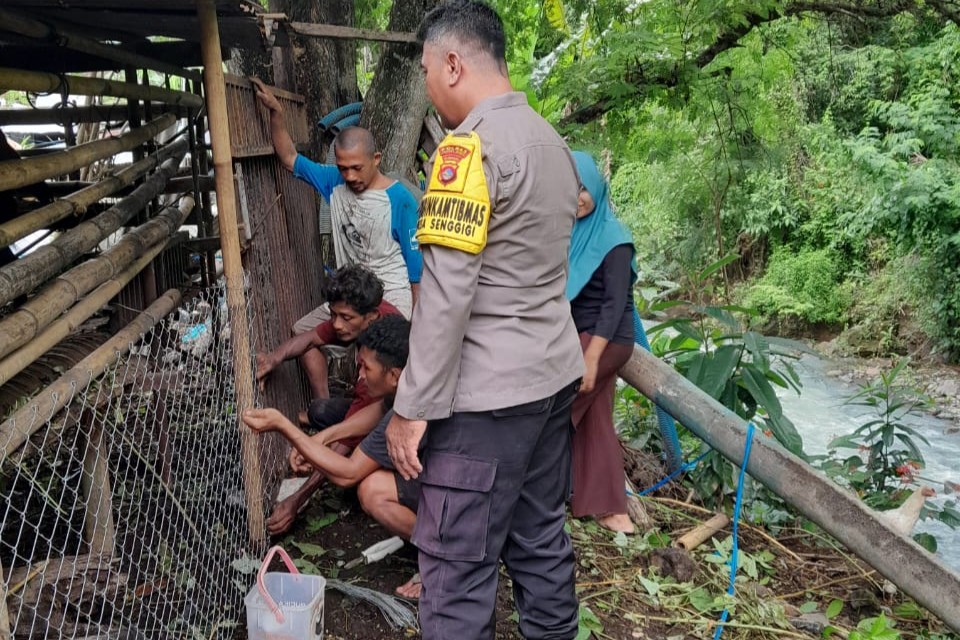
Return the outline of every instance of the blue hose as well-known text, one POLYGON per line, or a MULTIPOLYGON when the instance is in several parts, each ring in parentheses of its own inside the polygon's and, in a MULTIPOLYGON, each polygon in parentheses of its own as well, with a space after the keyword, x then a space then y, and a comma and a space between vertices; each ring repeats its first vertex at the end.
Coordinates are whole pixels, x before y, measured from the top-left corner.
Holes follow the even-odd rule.
MULTIPOLYGON (((660 434, 662 439, 668 470, 672 472, 681 469, 683 461, 683 456, 674 419, 663 409, 659 405, 655 405, 660 434)), ((652 351, 644 328, 638 312, 634 309, 633 316, 635 336, 635 341, 648 351, 652 351)))
POLYGON ((363 102, 356 102, 338 108, 332 111, 318 121, 317 125, 321 132, 325 131, 335 124, 347 117, 352 115, 359 114, 362 109, 363 102))
POLYGON ((349 127, 358 125, 361 117, 359 113, 355 114, 349 115, 333 124, 329 129, 330 132, 335 135, 340 133, 344 129, 349 127))

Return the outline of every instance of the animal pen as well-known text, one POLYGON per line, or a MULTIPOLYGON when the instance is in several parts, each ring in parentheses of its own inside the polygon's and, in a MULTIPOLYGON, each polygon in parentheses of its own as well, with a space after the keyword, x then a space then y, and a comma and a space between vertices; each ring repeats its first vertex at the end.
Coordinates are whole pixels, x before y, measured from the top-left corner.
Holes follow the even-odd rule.
MULTIPOLYGON (((0 92, 25 91, 31 105, 0 110, 3 133, 40 129, 57 143, 16 150, 0 135, 0 239, 12 249, 0 272, 0 397, 5 417, 0 429, 0 638, 173 637, 232 637, 251 581, 251 566, 265 551, 264 519, 286 468, 285 446, 278 438, 257 438, 239 423, 238 409, 262 402, 291 415, 307 402, 306 385, 293 362, 275 371, 276 381, 261 398, 252 381, 254 347, 271 348, 286 338, 294 321, 321 301, 322 258, 316 194, 285 171, 274 159, 267 116, 246 79, 224 75, 221 50, 263 48, 264 26, 259 5, 245 0, 96 1, 74 9, 49 0, 11 0, 0 7, 0 92), (44 109, 34 103, 43 95, 56 103, 44 109)), ((295 144, 309 138, 303 97, 278 90, 295 144)))

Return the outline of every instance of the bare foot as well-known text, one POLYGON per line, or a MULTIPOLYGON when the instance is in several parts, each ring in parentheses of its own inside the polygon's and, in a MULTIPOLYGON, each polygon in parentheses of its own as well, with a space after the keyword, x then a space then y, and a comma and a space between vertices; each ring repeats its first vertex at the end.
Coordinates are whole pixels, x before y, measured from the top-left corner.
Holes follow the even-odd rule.
POLYGON ((635 527, 627 514, 611 514, 597 518, 597 521, 600 526, 615 532, 622 532, 626 534, 631 534, 635 533, 635 527))
POLYGON ((422 590, 422 586, 419 573, 416 573, 411 579, 402 585, 396 588, 396 594, 401 597, 413 600, 417 600, 420 598, 422 590))

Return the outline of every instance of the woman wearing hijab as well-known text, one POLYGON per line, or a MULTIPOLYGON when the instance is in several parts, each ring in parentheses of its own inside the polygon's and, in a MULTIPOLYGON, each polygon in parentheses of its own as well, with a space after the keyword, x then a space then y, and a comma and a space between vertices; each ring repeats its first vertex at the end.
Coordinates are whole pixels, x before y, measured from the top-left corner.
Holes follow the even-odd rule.
POLYGON ((592 158, 584 152, 573 152, 581 181, 577 218, 572 232, 567 292, 575 324, 580 335, 586 368, 580 392, 573 406, 572 419, 575 430, 572 446, 573 466, 573 493, 571 507, 574 517, 594 517, 600 525, 612 530, 631 533, 635 530, 627 513, 623 454, 613 423, 613 405, 617 373, 633 353, 634 335, 632 285, 635 279, 634 248, 630 234, 614 215, 609 200, 609 189, 592 158))

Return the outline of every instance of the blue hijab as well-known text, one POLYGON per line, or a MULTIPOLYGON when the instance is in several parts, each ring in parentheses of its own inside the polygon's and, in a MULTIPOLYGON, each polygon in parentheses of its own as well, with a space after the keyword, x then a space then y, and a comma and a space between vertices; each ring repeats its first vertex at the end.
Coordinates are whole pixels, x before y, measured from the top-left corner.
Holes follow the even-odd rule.
MULTIPOLYGON (((614 247, 626 244, 633 246, 632 235, 614 215, 609 200, 609 186, 601 175, 593 158, 585 152, 572 152, 583 185, 593 198, 595 205, 594 212, 575 221, 572 233, 569 255, 569 272, 566 293, 567 300, 573 300, 585 286, 606 256, 614 247)), ((631 259, 631 265, 634 281, 636 278, 636 267, 631 259)))

